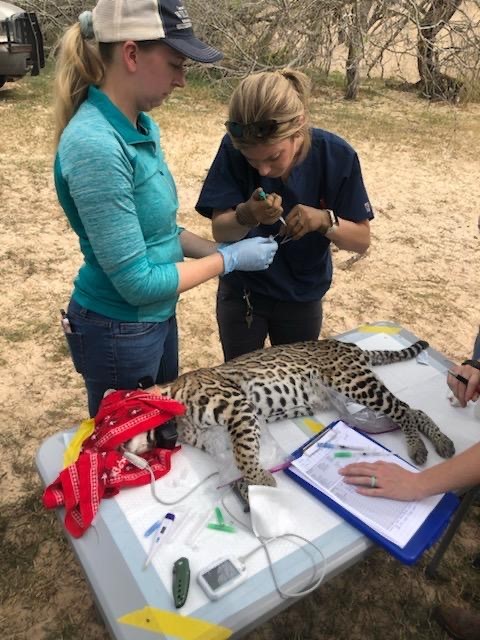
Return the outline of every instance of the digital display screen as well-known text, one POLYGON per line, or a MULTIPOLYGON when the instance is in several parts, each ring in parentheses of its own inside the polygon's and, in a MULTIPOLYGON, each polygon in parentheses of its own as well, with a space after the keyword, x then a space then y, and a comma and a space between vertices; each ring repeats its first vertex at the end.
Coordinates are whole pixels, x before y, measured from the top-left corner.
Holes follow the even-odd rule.
POLYGON ((240 575, 240 573, 232 563, 230 560, 226 560, 202 575, 203 577, 211 589, 214 591, 222 586, 232 579, 240 575))

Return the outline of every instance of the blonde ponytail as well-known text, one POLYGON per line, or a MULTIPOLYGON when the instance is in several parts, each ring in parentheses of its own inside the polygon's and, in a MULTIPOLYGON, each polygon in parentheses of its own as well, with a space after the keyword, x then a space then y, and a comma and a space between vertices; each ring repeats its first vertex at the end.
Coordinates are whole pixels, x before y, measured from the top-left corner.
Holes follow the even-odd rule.
POLYGON ((297 94, 299 99, 303 105, 306 115, 308 112, 308 107, 310 96, 310 80, 305 74, 297 70, 289 68, 287 68, 280 71, 280 74, 292 84, 297 94))
POLYGON ((86 39, 82 36, 79 23, 78 22, 67 30, 57 46, 57 58, 54 91, 55 146, 57 146, 61 135, 70 120, 86 97, 89 84, 98 85, 103 81, 105 69, 97 43, 92 39, 86 39))
POLYGON ((239 149, 258 144, 271 144, 294 135, 301 135, 303 140, 300 154, 302 158, 306 155, 311 143, 309 107, 310 84, 308 77, 303 72, 288 68, 280 71, 264 72, 253 74, 243 79, 235 89, 230 100, 229 109, 229 121, 245 124, 274 120, 280 125, 268 138, 232 138, 233 145, 239 149))

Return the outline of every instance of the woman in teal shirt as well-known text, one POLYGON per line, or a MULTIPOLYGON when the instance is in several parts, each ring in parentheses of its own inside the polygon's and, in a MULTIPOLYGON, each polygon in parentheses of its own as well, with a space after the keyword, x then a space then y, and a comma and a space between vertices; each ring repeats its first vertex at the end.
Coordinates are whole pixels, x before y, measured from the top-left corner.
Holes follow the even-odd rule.
POLYGON ((77 233, 84 260, 75 281, 64 327, 75 368, 85 379, 90 415, 95 415, 104 392, 109 388, 135 388, 144 377, 160 384, 178 376, 178 342, 175 309, 179 294, 211 278, 234 270, 266 269, 272 260, 278 245, 270 240, 240 242, 224 246, 204 239, 178 226, 176 220, 178 202, 175 184, 164 159, 157 125, 145 112, 161 104, 174 89, 185 86, 184 62, 188 58, 202 62, 215 62, 223 54, 195 38, 186 10, 178 0, 146 1, 100 0, 92 12, 84 12, 62 39, 56 77, 56 131, 57 149, 54 168, 55 183, 59 200, 73 229, 77 233), (184 256, 199 259, 184 263, 184 256))

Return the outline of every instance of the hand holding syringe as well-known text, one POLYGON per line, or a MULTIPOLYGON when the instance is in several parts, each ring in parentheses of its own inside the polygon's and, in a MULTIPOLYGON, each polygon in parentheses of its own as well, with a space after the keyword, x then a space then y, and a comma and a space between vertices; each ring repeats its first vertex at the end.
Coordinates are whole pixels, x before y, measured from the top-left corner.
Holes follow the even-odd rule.
MULTIPOLYGON (((267 195, 263 189, 259 189, 261 190, 257 192, 257 195, 260 199, 265 201, 267 199, 267 195)), ((286 226, 286 223, 282 215, 278 219, 282 224, 286 226)))
MULTIPOLYGON (((261 200, 265 200, 267 199, 267 195, 263 189, 262 189, 258 191, 257 192, 257 198, 258 196, 261 200)), ((287 235, 283 236, 282 235, 281 233, 277 233, 274 239, 276 239, 280 236, 282 236, 282 239, 281 244, 283 244, 289 241, 290 239, 287 235)), ((283 216, 281 216, 278 219, 286 228, 287 224, 283 216)))

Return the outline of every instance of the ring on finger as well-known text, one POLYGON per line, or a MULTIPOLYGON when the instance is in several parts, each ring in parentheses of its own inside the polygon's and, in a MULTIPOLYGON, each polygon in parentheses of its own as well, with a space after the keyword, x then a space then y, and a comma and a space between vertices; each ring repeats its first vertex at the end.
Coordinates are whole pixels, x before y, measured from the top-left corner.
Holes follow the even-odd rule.
POLYGON ((377 479, 375 475, 371 475, 373 476, 370 476, 370 487, 372 488, 376 488, 377 484, 377 479))

